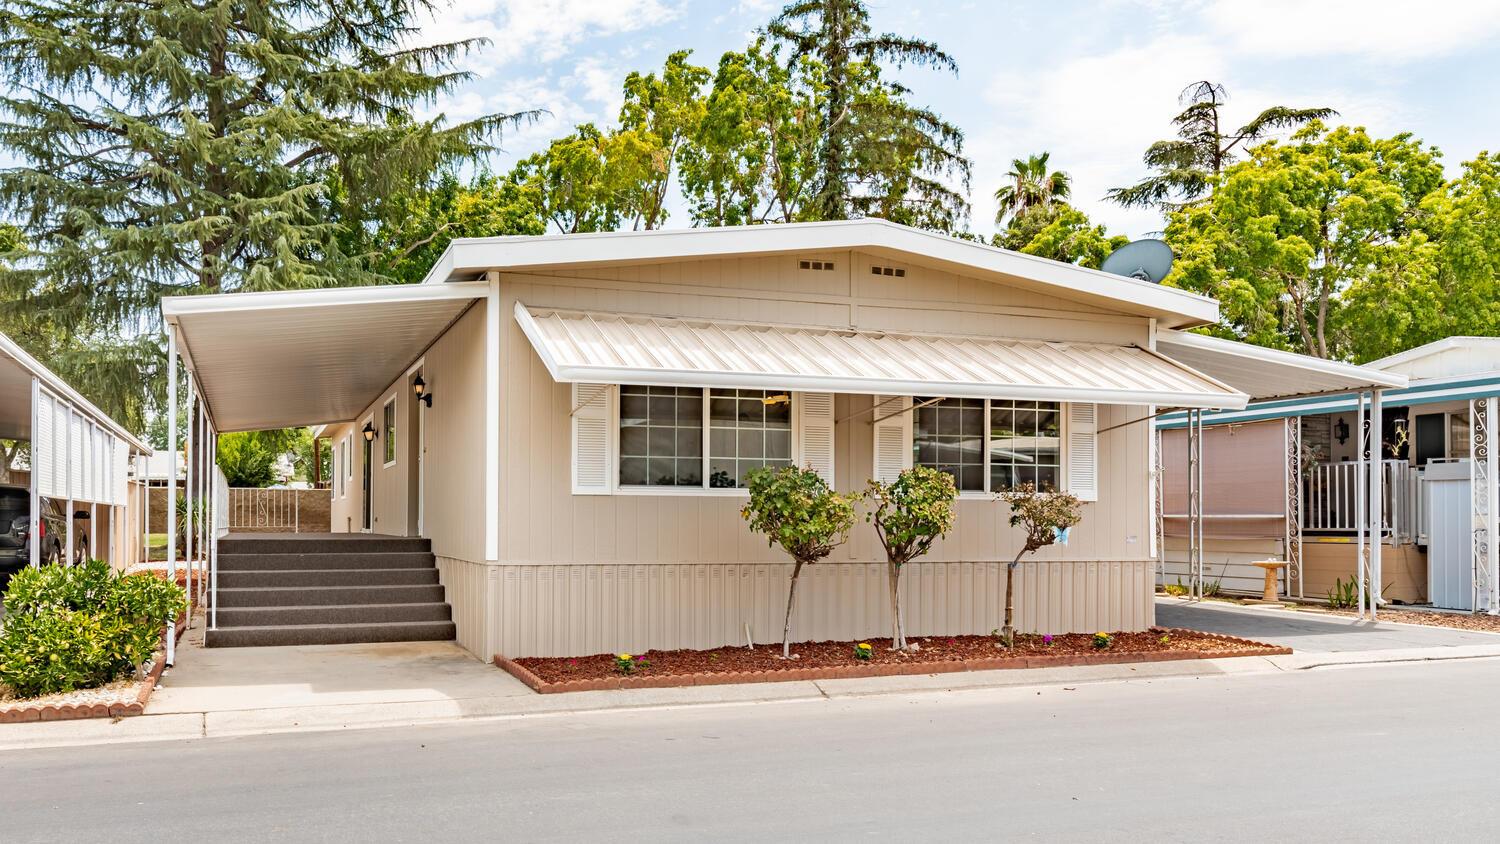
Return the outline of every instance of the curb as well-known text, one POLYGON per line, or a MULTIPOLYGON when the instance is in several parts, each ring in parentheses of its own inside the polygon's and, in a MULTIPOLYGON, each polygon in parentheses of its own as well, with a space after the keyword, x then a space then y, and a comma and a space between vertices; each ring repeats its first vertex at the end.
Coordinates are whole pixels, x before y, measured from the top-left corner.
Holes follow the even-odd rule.
POLYGON ((627 676, 550 682, 542 679, 524 666, 503 655, 495 655, 493 663, 539 694, 616 690, 866 678, 911 675, 930 675, 979 671, 1133 664, 1247 657, 1287 656, 1293 653, 1292 649, 1274 646, 1230 636, 1192 631, 1183 631, 1244 647, 1246 652, 1163 651, 1115 654, 1105 653, 1051 656, 1001 657, 956 661, 942 661, 798 668, 782 670, 627 676))

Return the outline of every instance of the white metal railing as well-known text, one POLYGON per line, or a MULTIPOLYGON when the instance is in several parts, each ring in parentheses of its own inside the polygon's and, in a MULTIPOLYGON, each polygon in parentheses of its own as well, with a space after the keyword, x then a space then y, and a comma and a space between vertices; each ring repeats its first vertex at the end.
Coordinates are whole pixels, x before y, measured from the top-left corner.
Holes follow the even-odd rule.
MULTIPOLYGON (((1358 530, 1357 498, 1369 481, 1365 465, 1361 462, 1350 461, 1337 463, 1315 463, 1308 467, 1301 510, 1303 531, 1354 532, 1358 530)), ((1382 465, 1382 523, 1384 532, 1399 542, 1412 542, 1420 535, 1423 519, 1421 497, 1419 493, 1420 471, 1403 460, 1383 460, 1382 465)))
POLYGON ((215 499, 213 509, 215 535, 221 537, 230 530, 230 490, 225 474, 216 464, 213 468, 214 478, 214 495, 215 499))
POLYGON ((300 531, 300 490, 285 488, 228 488, 227 530, 244 529, 300 531))

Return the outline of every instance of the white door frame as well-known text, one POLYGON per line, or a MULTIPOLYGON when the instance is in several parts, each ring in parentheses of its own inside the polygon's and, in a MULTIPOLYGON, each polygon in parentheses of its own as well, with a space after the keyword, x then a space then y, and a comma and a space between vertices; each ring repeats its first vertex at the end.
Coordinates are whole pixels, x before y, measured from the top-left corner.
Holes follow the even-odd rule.
POLYGON ((409 390, 412 376, 425 370, 425 355, 416 361, 403 375, 403 384, 408 390, 408 400, 415 402, 417 421, 417 444, 416 453, 412 455, 413 463, 408 466, 408 470, 415 468, 417 475, 417 503, 416 536, 425 537, 425 461, 426 441, 425 436, 427 406, 425 402, 418 400, 409 390))

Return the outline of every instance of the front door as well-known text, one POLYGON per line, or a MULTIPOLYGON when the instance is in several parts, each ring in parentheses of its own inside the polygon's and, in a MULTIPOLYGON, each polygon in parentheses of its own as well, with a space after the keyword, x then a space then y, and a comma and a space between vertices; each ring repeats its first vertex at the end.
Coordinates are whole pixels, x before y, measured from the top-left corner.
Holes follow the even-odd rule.
POLYGON ((372 505, 371 498, 371 488, 373 443, 365 438, 362 442, 362 530, 367 532, 371 530, 372 505))

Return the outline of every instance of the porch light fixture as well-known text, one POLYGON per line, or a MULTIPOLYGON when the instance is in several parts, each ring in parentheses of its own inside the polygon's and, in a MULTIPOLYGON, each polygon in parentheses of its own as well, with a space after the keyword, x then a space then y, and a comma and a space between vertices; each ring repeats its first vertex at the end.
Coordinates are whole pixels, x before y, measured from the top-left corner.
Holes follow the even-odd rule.
POLYGON ((413 381, 413 390, 417 400, 422 402, 430 409, 432 405, 432 394, 426 391, 426 384, 420 372, 413 381))
POLYGON ((1349 425, 1341 416, 1334 425, 1334 435, 1340 445, 1345 444, 1350 434, 1349 425))
POLYGON ((367 422, 362 429, 362 431, 364 438, 367 442, 372 442, 376 436, 376 430, 374 427, 372 422, 367 422))

